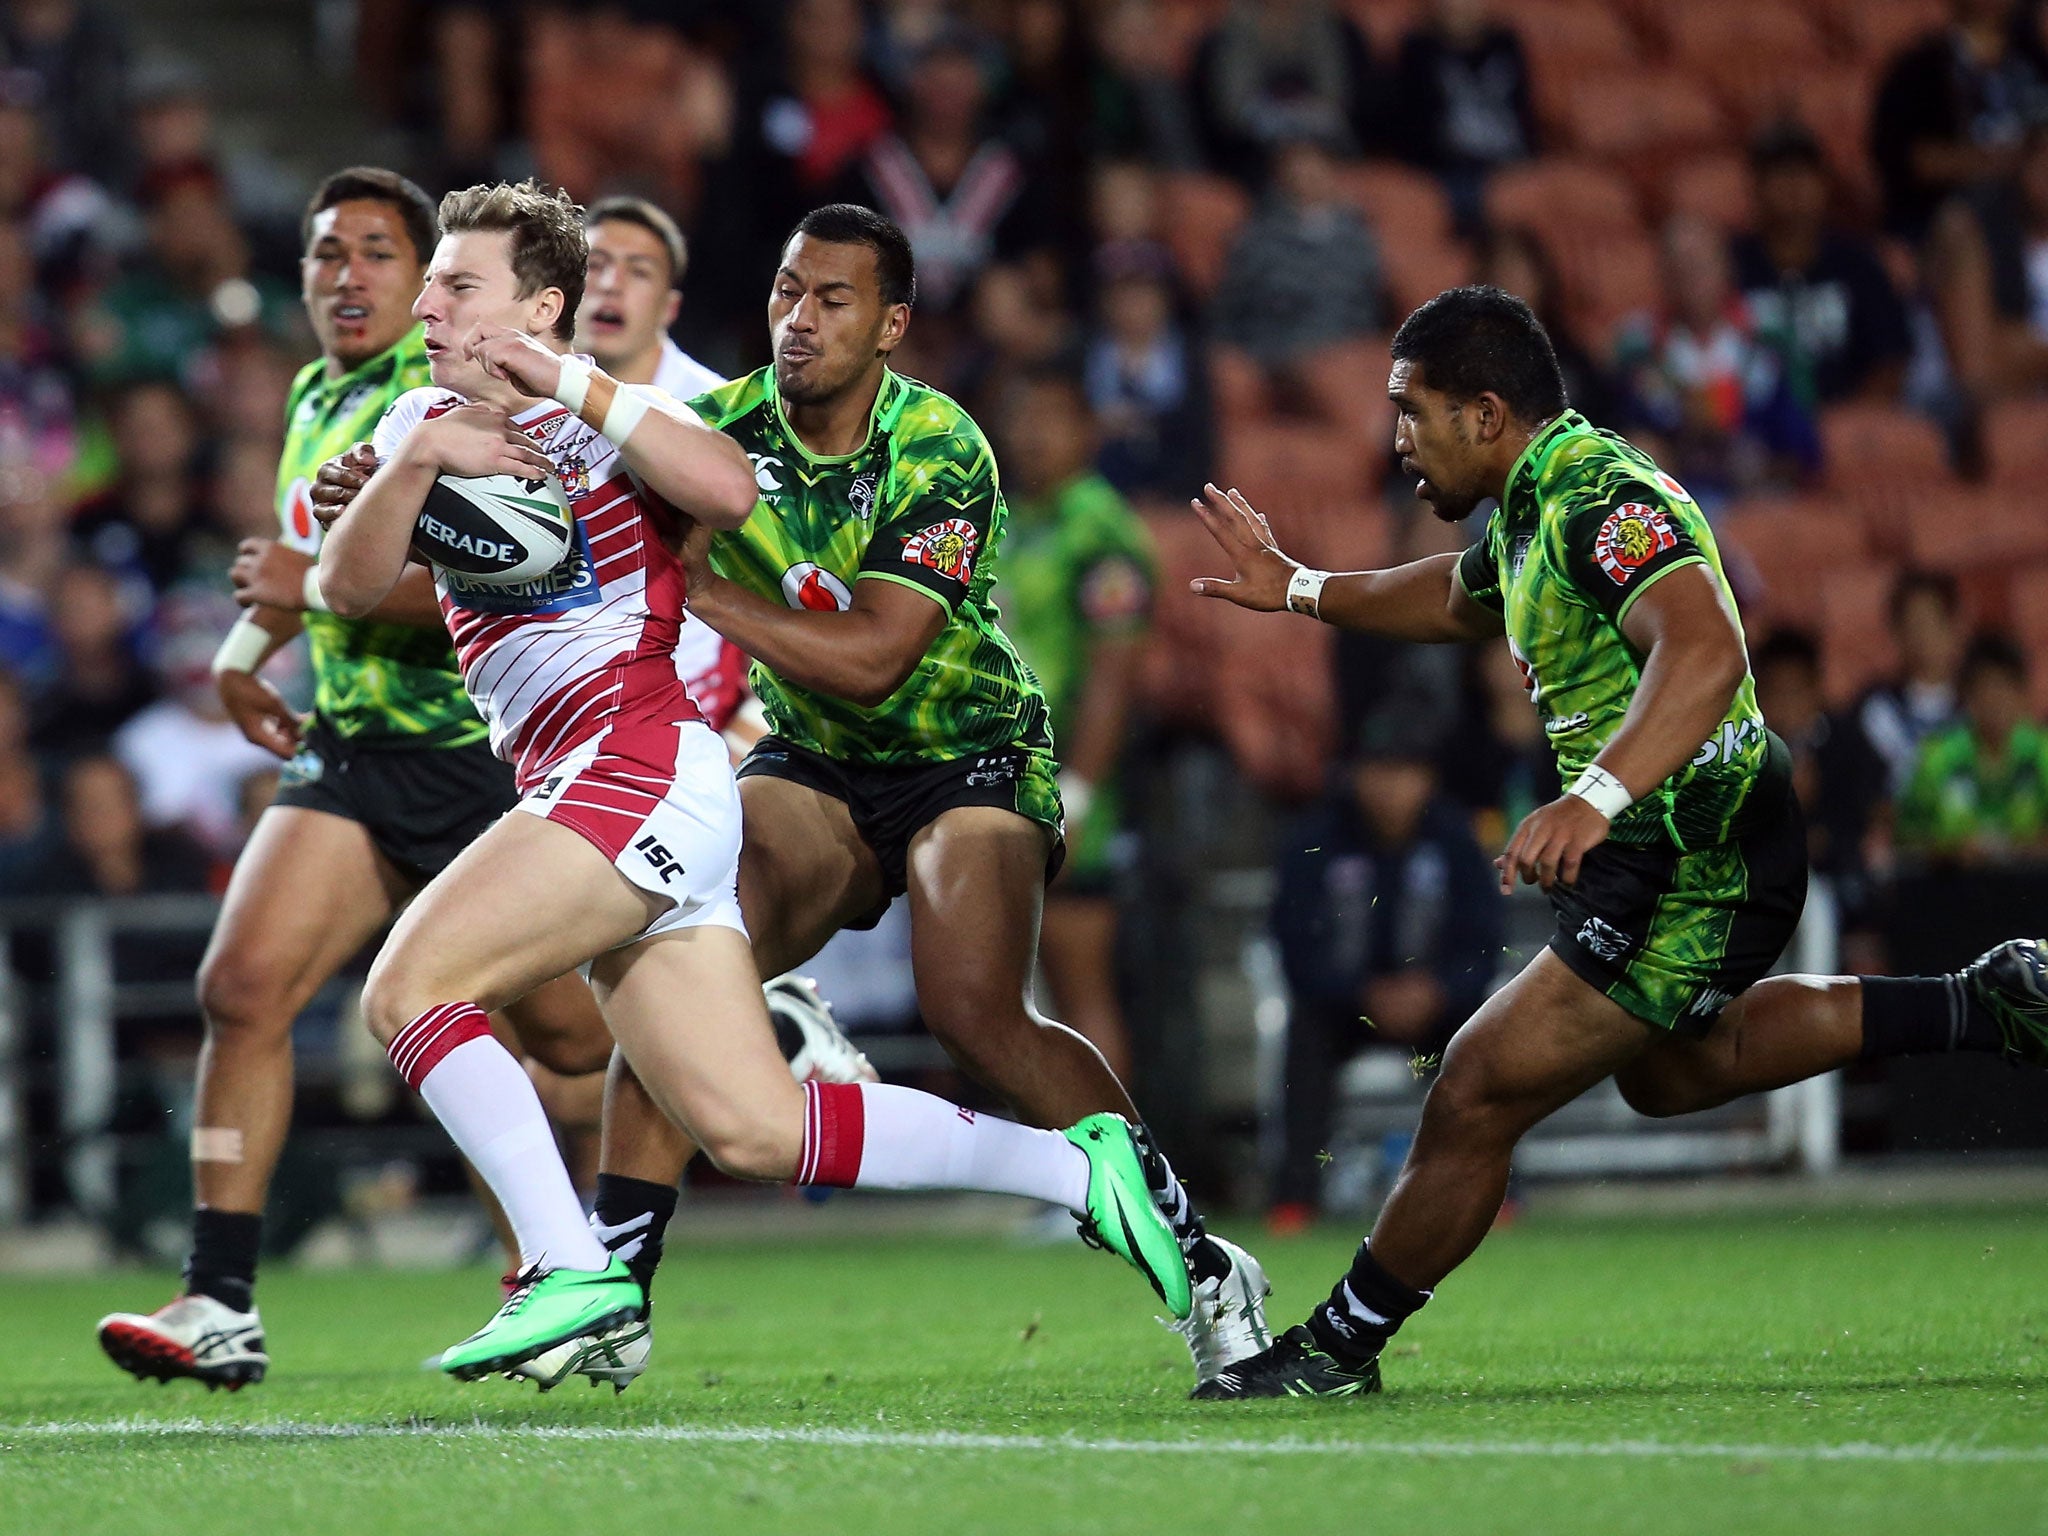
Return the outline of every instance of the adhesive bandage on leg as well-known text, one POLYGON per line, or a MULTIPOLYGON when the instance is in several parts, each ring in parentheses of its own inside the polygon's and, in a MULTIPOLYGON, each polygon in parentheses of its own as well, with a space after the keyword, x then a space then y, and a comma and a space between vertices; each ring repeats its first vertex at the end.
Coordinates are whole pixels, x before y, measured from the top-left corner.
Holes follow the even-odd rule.
POLYGON ((191 1132, 190 1145, 190 1159, 195 1162, 239 1164, 244 1161, 244 1133, 237 1128, 195 1126, 191 1132))

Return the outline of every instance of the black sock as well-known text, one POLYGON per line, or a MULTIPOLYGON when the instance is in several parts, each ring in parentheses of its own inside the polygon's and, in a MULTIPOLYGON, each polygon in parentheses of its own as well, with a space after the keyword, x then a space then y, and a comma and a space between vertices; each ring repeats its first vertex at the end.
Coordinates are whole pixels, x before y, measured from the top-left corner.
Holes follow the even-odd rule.
POLYGON ((192 1248, 184 1270, 185 1293, 208 1296, 239 1312, 251 1310, 263 1219, 260 1214, 221 1211, 202 1206, 194 1212, 192 1248))
POLYGON ((1387 1272, 1370 1253, 1369 1244, 1361 1243, 1348 1274, 1334 1287, 1329 1299, 1317 1307, 1306 1323, 1321 1348, 1344 1363, 1362 1364, 1378 1355, 1403 1322, 1429 1300, 1432 1292, 1412 1289, 1387 1272))
POLYGON ((600 1173, 597 1178, 594 1213, 596 1234, 609 1250, 623 1258, 644 1292, 651 1294, 652 1279, 663 1254, 665 1228, 678 1203, 678 1187, 619 1175, 600 1173))
POLYGON ((1858 1060, 1869 1061, 1904 1055, 1957 1052, 1995 1052, 2003 1050, 2003 1038, 1995 1020, 1955 973, 1932 977, 1858 977, 1862 998, 1863 1041, 1858 1060))
POLYGON ((1227 1254, 1207 1235, 1205 1225, 1148 1129, 1139 1126, 1137 1136, 1147 1182, 1163 1215, 1179 1240, 1195 1284, 1227 1274, 1231 1265, 1227 1254))

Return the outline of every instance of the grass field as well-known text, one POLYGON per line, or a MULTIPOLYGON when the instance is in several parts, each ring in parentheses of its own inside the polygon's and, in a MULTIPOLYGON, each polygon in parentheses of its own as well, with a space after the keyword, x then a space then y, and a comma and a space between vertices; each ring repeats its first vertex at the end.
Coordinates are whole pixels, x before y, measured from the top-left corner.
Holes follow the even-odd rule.
MULTIPOLYGON (((268 1274, 260 1295, 275 1363, 270 1381, 236 1396, 129 1382, 97 1355, 90 1324, 105 1309, 155 1305, 170 1277, 135 1273, 0 1283, 0 1530, 170 1536, 188 1531, 493 1533, 567 1528, 720 1532, 1362 1532, 1495 1533, 2048 1532, 2048 1214, 2011 1210, 1626 1222, 1536 1220, 1497 1235, 1397 1342, 1384 1398, 1348 1403, 1190 1404, 1180 1344, 1155 1325, 1135 1277, 1099 1254, 964 1240, 672 1248, 658 1296, 656 1368, 622 1398, 574 1384, 544 1398, 500 1380, 465 1387, 420 1370, 420 1359, 474 1327, 494 1303, 488 1274, 268 1274)), ((1258 1245, 1276 1282, 1275 1320, 1296 1321, 1344 1263, 1351 1239, 1338 1233, 1258 1245)))

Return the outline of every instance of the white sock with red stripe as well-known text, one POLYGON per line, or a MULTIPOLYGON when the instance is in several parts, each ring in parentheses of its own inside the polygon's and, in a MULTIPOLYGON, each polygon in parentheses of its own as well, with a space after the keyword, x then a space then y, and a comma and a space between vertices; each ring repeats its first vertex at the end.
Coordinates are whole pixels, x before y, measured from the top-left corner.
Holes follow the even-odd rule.
POLYGON ((399 1032, 388 1047, 391 1060, 414 1090, 421 1094, 454 1141, 491 1188, 514 1228, 523 1265, 540 1264, 549 1269, 604 1270, 611 1257, 589 1228, 534 1087, 515 1059, 491 1035, 485 1014, 471 1002, 455 1002, 429 1010, 399 1032))
POLYGON ((915 1190, 957 1189, 1019 1195, 1085 1212, 1090 1169, 1087 1157, 1061 1134, 986 1116, 916 1090, 885 1084, 824 1084, 805 1084, 805 1135, 796 1183, 876 1189, 915 1190))

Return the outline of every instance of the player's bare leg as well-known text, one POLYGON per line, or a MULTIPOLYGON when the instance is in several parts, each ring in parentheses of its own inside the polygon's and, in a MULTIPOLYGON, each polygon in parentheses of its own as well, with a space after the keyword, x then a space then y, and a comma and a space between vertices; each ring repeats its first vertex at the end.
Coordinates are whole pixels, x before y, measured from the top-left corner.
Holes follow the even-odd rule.
POLYGON ((1708 1034, 1696 1040, 1659 1034, 1640 1057, 1616 1073, 1616 1084, 1626 1101, 1641 1114, 1663 1117, 1710 1108, 1748 1094, 1778 1088, 1856 1062, 1863 1048, 1862 987, 1856 977, 1781 976, 1764 980, 1728 1004, 1708 1034))
POLYGON ((1116 955, 1118 912, 1114 899, 1104 895, 1066 896, 1056 885, 1045 897, 1037 955, 1054 1004, 1066 1022, 1095 1046, 1121 1081, 1130 1078, 1132 1067, 1130 1044, 1117 988, 1116 955))

